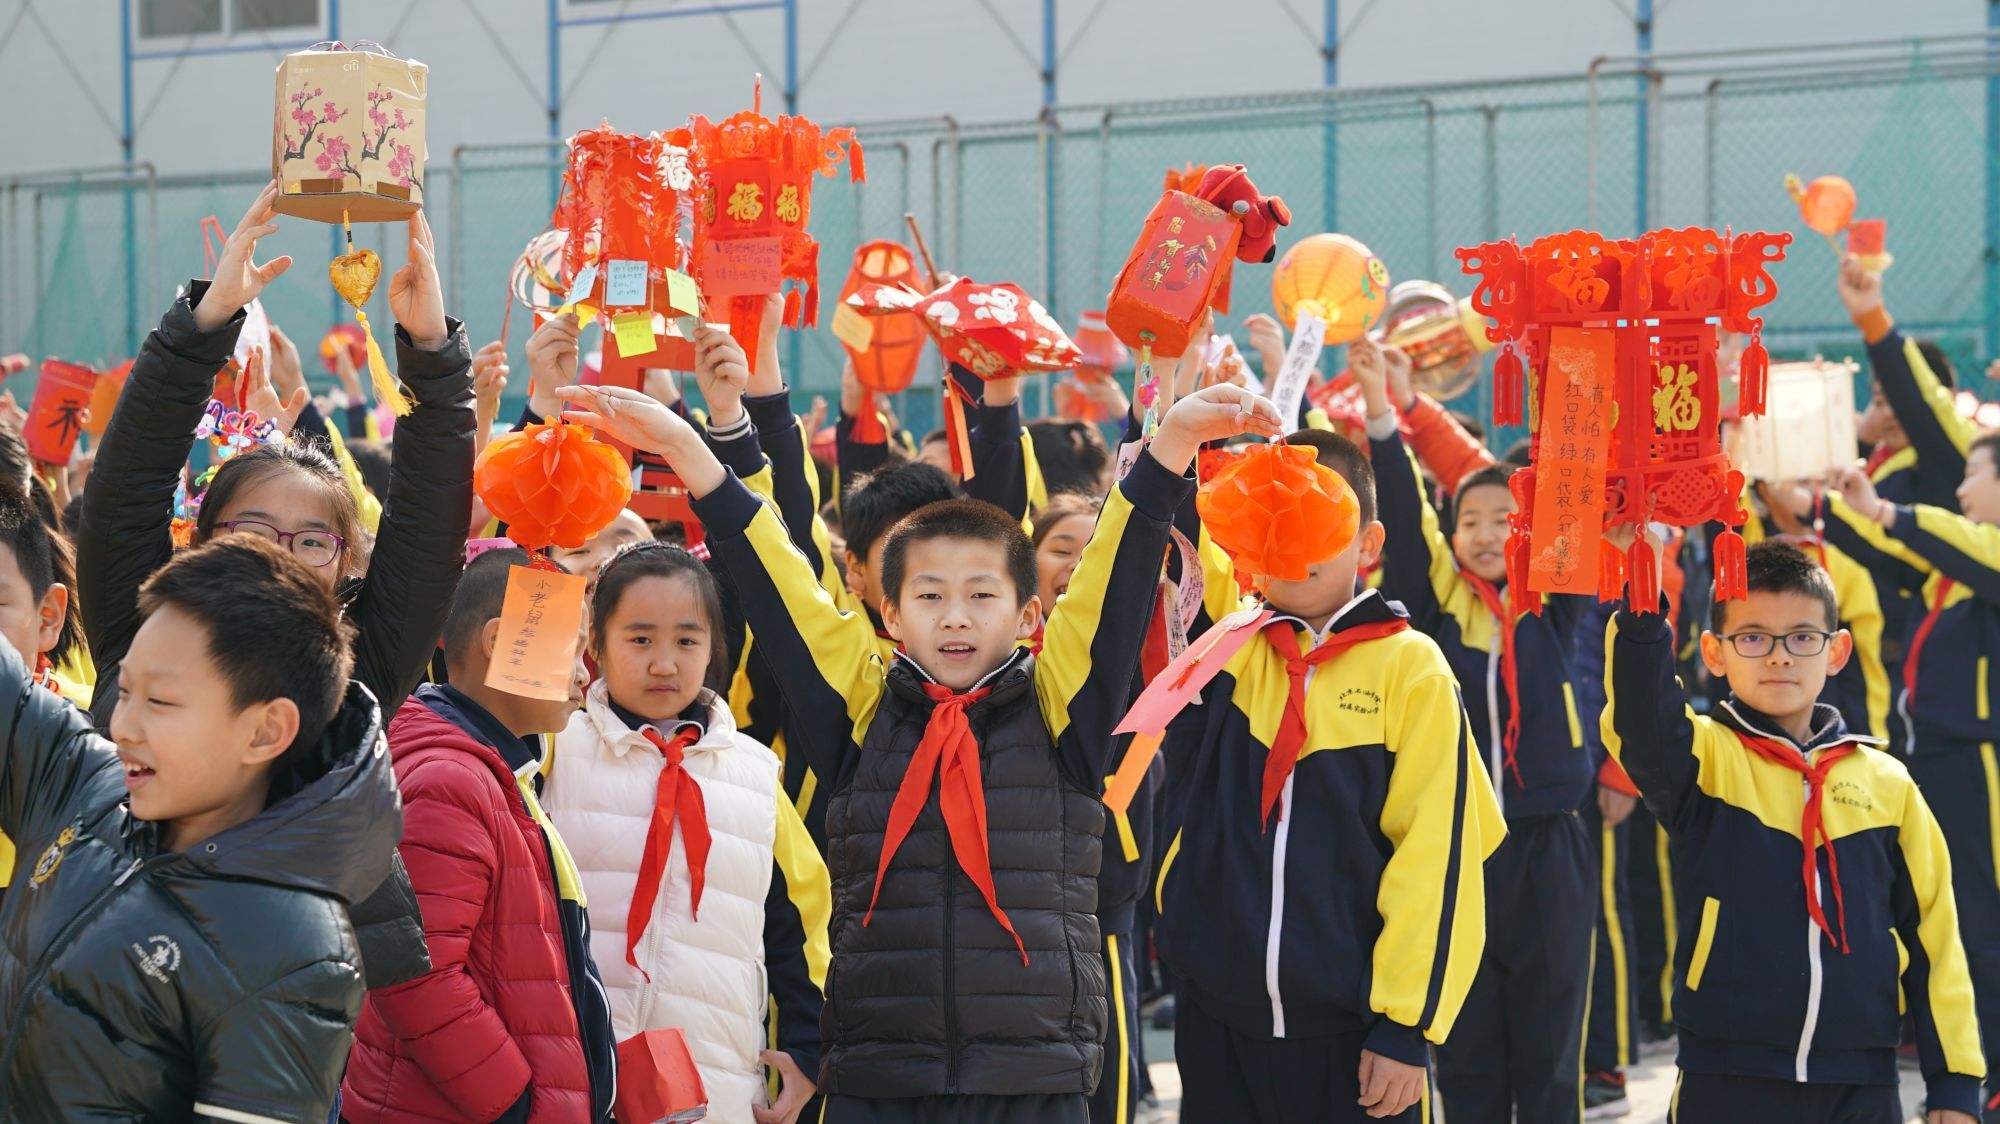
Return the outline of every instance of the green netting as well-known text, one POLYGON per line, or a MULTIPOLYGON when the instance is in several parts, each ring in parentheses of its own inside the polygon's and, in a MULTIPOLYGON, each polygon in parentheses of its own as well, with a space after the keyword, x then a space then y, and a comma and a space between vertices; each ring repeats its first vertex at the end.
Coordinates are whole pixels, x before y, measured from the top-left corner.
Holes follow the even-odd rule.
MULTIPOLYGON (((1035 121, 961 128, 948 121, 862 128, 870 181, 819 180, 813 201, 825 321, 858 242, 905 237, 902 214, 918 214, 941 267, 985 280, 1015 280, 1039 295, 1066 324, 1102 302, 1168 167, 1191 162, 1245 162, 1262 188, 1284 195, 1296 217, 1287 239, 1335 228, 1368 242, 1398 279, 1432 278, 1465 293, 1452 251, 1460 245, 1587 226, 1621 236, 1652 226, 1693 224, 1791 230, 1801 236, 1776 272, 1783 293, 1767 312, 1773 356, 1857 354, 1859 345, 1832 292, 1832 251, 1802 227, 1781 185, 1785 172, 1845 174, 1858 188, 1863 216, 1885 216, 1898 263, 1888 277, 1891 304, 1902 324, 1939 340, 1958 364, 1962 382, 1994 397, 1982 367, 2000 333, 2000 248, 1988 244, 1987 64, 1914 54, 1905 62, 1812 70, 1802 65, 1699 76, 1581 78, 1058 109, 1035 121)), ((129 354, 182 280, 204 269, 197 221, 211 212, 230 224, 266 174, 259 171, 165 181, 122 175, 16 185, 0 233, 0 326, 6 346, 91 361, 129 354)), ((448 304, 478 343, 499 335, 510 265, 553 208, 561 146, 533 144, 464 149, 428 169, 429 209, 443 249, 448 304)), ((298 270, 266 300, 273 317, 308 348, 346 312, 322 278, 335 236, 321 224, 288 220, 263 252, 294 254, 298 270)), ((788 341, 788 377, 806 396, 835 393, 843 354, 822 330, 788 341)), ((1228 332, 1268 303, 1269 265, 1238 265, 1228 332)), ((896 405, 914 430, 936 424, 935 366, 896 405)), ((525 390, 527 317, 515 316, 510 335, 514 410, 525 390)), ((400 230, 372 225, 356 231, 393 268, 403 260, 400 230)), ((1478 416, 1488 411, 1483 384, 1457 404, 1478 416)), ((1046 403, 1044 379, 1028 388, 1031 409, 1046 403)), ((381 295, 370 319, 390 322, 381 295)))

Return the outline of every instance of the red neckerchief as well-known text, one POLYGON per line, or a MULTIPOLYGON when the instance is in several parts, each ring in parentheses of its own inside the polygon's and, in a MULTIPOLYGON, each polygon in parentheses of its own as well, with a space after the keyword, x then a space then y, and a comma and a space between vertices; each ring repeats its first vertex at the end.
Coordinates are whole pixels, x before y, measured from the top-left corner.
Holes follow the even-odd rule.
POLYGON ((1938 621, 1948 599, 1956 584, 1953 579, 1940 575, 1938 587, 1931 606, 1915 631, 1906 652, 1902 670, 1905 689, 1904 710, 1912 715, 1918 684, 1919 662, 1922 650, 1938 621))
POLYGON ((44 652, 38 655, 35 669, 31 678, 36 685, 60 697, 62 693, 54 675, 53 665, 44 652))
POLYGON ((683 766, 684 751, 700 739, 699 728, 685 725, 669 739, 648 725, 640 732, 667 759, 657 781, 656 794, 627 920, 627 962, 638 968, 634 951, 650 919, 670 853, 675 824, 679 820, 689 868, 691 916, 697 917, 705 882, 705 866, 711 842, 702 791, 697 781, 683 766))
POLYGON ((1173 658, 1168 631, 1168 614, 1174 610, 1168 603, 1166 585, 1163 581, 1157 592, 1142 646, 1140 663, 1142 682, 1149 683, 1163 671, 1173 658))
POLYGON ((1879 443, 1873 447, 1865 463, 1865 472, 1872 478, 1881 465, 1901 450, 1900 448, 1890 448, 1884 443, 1879 443))
POLYGON ((1462 571, 1460 576, 1475 592, 1495 621, 1501 646, 1500 672, 1509 706, 1509 713, 1503 736, 1504 765, 1518 786, 1525 787, 1518 765, 1517 752, 1521 720, 1515 640, 1515 622, 1494 585, 1471 573, 1462 571))
POLYGON ((1833 842, 1822 821, 1822 797, 1825 778, 1836 761, 1857 751, 1858 747, 1850 741, 1821 749, 1817 763, 1809 763, 1797 748, 1780 741, 1738 732, 1739 740, 1754 753, 1765 760, 1799 773, 1808 784, 1800 829, 1803 851, 1803 873, 1806 905, 1809 916, 1843 955, 1849 951, 1845 936, 1844 903, 1833 842), (1836 934, 1827 921, 1819 896, 1816 852, 1819 840, 1824 840, 1840 932, 1836 934))
POLYGON ((1312 667, 1325 662, 1356 644, 1401 632, 1409 627, 1408 619, 1400 617, 1357 625, 1330 635, 1308 654, 1299 654, 1294 618, 1275 618, 1264 627, 1264 637, 1285 662, 1289 683, 1287 702, 1280 725, 1267 754, 1262 783, 1260 821, 1267 825, 1305 744, 1307 729, 1305 710, 1305 679, 1312 667))
POLYGON ((990 689, 982 687, 959 695, 940 685, 927 683, 921 689, 935 704, 921 739, 908 764, 891 808, 869 906, 862 923, 868 926, 890 863, 928 800, 934 776, 937 781, 940 808, 957 863, 981 893, 992 915, 1013 939, 1025 965, 1028 959, 1022 940, 997 901, 988 848, 987 816, 980 771, 979 750, 965 713, 968 707, 988 696, 990 689))

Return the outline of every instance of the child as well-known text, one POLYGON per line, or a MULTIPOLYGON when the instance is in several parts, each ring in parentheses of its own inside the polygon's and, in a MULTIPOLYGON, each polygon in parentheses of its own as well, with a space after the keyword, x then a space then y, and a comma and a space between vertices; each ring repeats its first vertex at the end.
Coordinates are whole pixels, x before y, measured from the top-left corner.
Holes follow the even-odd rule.
POLYGON ((21 847, 21 871, 0 912, 0 1002, 10 1014, 0 1033, 0 1118, 15 1120, 133 1119, 326 1120, 362 1000, 361 957, 345 909, 384 880, 401 826, 396 787, 381 745, 380 714, 364 687, 349 682, 349 635, 332 592, 277 547, 234 535, 178 556, 145 582, 108 741, 91 729, 87 715, 39 687, 11 639, 0 647, 0 673, 12 717, 0 756, 0 828, 21 847))
POLYGON ((610 994, 614 1032, 620 1041, 650 1029, 676 1027, 684 1031, 708 1094, 709 1120, 749 1124, 754 1105, 763 1119, 791 1124, 812 1093, 820 1053, 820 1009, 827 957, 826 920, 831 898, 825 866, 779 783, 780 760, 769 749, 736 732, 728 706, 716 693, 724 667, 719 596, 710 573, 688 552, 659 542, 628 546, 603 566, 591 601, 592 649, 601 675, 559 739, 545 799, 551 817, 573 848, 583 884, 603 921, 592 936, 595 959, 610 994), (782 1074, 782 1092, 766 1116, 763 1066, 767 1062, 782 1074), (764 1050, 767 997, 775 1015, 777 1048, 764 1050))
POLYGON ((1349 358, 1366 402, 1371 453, 1386 536, 1380 573, 1383 596, 1403 604, 1414 627, 1436 639, 1465 697, 1472 730, 1507 819, 1507 840, 1486 864, 1487 938, 1483 961, 1451 1038, 1439 1051, 1439 1088, 1454 1124, 1504 1123, 1513 1115, 1548 1124, 1579 1118, 1578 1064, 1589 986, 1593 927, 1599 903, 1597 842, 1577 813, 1594 792, 1594 769, 1581 734, 1568 658, 1577 616, 1593 599, 1550 598, 1543 613, 1517 616, 1509 610, 1505 550, 1515 504, 1505 466, 1485 466, 1459 480, 1448 517, 1449 542, 1424 495, 1417 465, 1403 445, 1386 392, 1386 365, 1381 349, 1361 339, 1349 358))
MULTIPOLYGON (((67 541, 52 532, 26 496, 0 483, 0 632, 26 660, 32 661, 34 682, 73 703, 87 702, 87 692, 59 676, 55 669, 76 646, 76 625, 68 597, 74 584, 73 554, 67 541)), ((14 847, 5 835, 0 833, 0 893, 8 886, 15 861, 14 847)))
POLYGON ((614 1043, 606 998, 590 957, 589 923, 580 881, 562 837, 541 808, 536 789, 541 766, 535 735, 562 731, 575 709, 587 679, 578 650, 569 700, 549 701, 508 694, 485 686, 511 566, 527 564, 525 551, 488 551, 467 566, 449 608, 442 639, 451 685, 425 684, 407 699, 389 726, 389 748, 403 800, 405 828, 400 848, 421 908, 432 968, 426 975, 394 988, 371 990, 358 1024, 341 1106, 345 1119, 358 1124, 390 1119, 601 1120, 612 1104, 614 1043))
POLYGON ((1903 763, 1877 749, 1876 739, 1849 733, 1835 708, 1816 702, 1826 678, 1850 657, 1851 639, 1838 628, 1833 589, 1827 574, 1791 545, 1767 540, 1748 550, 1746 599, 1716 603, 1700 652, 1711 673, 1728 678, 1732 693, 1707 716, 1694 715, 1676 676, 1672 632, 1658 612, 1621 609, 1609 631, 1603 735, 1669 836, 1679 912, 1673 1015, 1680 1041, 1675 1121, 1901 1121, 1896 1056, 1905 1014, 1914 1025, 1932 1124, 1973 1124, 1983 1068, 1964 948, 1960 942, 1945 837, 1903 763))
POLYGON ((1182 1118, 1192 1123, 1428 1119, 1428 1044, 1444 1043, 1478 968, 1484 936, 1483 864, 1506 832, 1476 754, 1455 680, 1438 647, 1376 590, 1356 595, 1358 571, 1375 562, 1383 540, 1369 460, 1345 437, 1313 431, 1292 435, 1352 486, 1360 507, 1361 531, 1342 553, 1312 568, 1303 581, 1269 581, 1264 601, 1276 615, 1169 727, 1162 751, 1170 762, 1167 813, 1180 825, 1157 874, 1157 942, 1176 983, 1176 1048, 1183 1084, 1182 1118))
POLYGON ((1907 769, 1925 795, 1951 848, 1951 869, 1963 940, 1978 1000, 1988 1056, 2000 1056, 2000 892, 1994 877, 2000 857, 1995 848, 1991 807, 2000 797, 2000 781, 1995 780, 1995 746, 2000 743, 2000 677, 1992 671, 2000 652, 2000 437, 1988 433, 1970 444, 1956 500, 1964 516, 1923 504, 1907 506, 1884 501, 1862 469, 1851 469, 1839 476, 1840 494, 1828 503, 1828 535, 1862 562, 1894 572, 1893 583, 1919 589, 1923 611, 1906 638, 1891 729, 1901 729, 1907 769))
POLYGON ((1061 608, 1049 620, 1039 657, 1020 648, 1041 621, 1032 550, 1018 523, 991 506, 970 501, 933 504, 908 517, 888 535, 880 565, 883 623, 901 645, 888 668, 864 617, 838 612, 775 516, 735 482, 689 428, 643 396, 603 386, 565 390, 586 421, 635 446, 663 453, 690 487, 717 558, 734 571, 754 633, 776 668, 794 715, 791 751, 808 753, 827 790, 827 853, 836 893, 820 1087, 829 1094, 826 1121, 998 1119, 1079 1123, 1102 1068, 1106 984, 1094 913, 1111 729, 1127 700, 1173 511, 1193 483, 1184 476, 1201 441, 1276 428, 1269 405, 1236 388, 1216 387, 1176 404, 1153 446, 1113 494, 1061 608))

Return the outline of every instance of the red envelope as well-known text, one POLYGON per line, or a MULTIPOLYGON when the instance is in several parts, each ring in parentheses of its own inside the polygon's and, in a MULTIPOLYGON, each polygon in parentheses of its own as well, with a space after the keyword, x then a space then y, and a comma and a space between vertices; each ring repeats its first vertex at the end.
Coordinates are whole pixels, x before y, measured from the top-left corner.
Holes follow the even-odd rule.
POLYGON ((698 1120, 706 1115, 706 1094, 681 1030, 672 1028, 646 1031, 620 1042, 617 1048, 617 1092, 614 1114, 619 1124, 652 1124, 655 1120, 676 1124, 698 1120))
POLYGON ((83 432, 98 374, 93 368, 48 358, 41 365, 39 379, 23 433, 29 454, 36 462, 51 465, 68 465, 78 438, 83 432))

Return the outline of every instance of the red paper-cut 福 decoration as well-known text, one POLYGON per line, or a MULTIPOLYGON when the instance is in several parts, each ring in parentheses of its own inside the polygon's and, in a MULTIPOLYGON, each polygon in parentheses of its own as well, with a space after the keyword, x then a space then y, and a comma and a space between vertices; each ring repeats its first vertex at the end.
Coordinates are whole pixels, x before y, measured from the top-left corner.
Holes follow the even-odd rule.
POLYGON ((586 426, 559 421, 538 423, 493 440, 475 463, 474 489, 492 515, 507 525, 508 536, 530 551, 551 547, 578 548, 613 520, 631 497, 632 481, 629 464, 613 447, 598 440, 586 426))
MULTIPOLYGON (((1743 479, 1720 445, 1721 397, 1716 351, 1718 329, 1751 336, 1739 366, 1741 413, 1762 414, 1768 368, 1757 310, 1778 295, 1767 267, 1784 256, 1789 233, 1730 233, 1694 227, 1653 231, 1637 239, 1613 240, 1585 230, 1549 235, 1523 247, 1511 239, 1456 250, 1464 272, 1479 279, 1472 300, 1474 310, 1491 321, 1487 337, 1504 348, 1495 371, 1495 423, 1516 424, 1525 416, 1531 427, 1531 464, 1510 482, 1519 506, 1508 548, 1509 594, 1516 611, 1539 611, 1540 597, 1531 587, 1537 547, 1532 541, 1539 474, 1583 462, 1583 443, 1564 427, 1589 424, 1569 403, 1608 397, 1612 421, 1602 495, 1569 495, 1587 534, 1653 522, 1684 528, 1714 520, 1734 529, 1747 517, 1740 504, 1743 479), (1614 334, 1610 349, 1567 345, 1562 369, 1551 371, 1552 335, 1589 327, 1614 334)), ((1629 581, 1631 603, 1651 607, 1659 596, 1658 563, 1643 534, 1621 562, 1612 552, 1599 552, 1597 593, 1609 600, 1629 581)), ((1714 543, 1717 598, 1743 597, 1743 542, 1730 528, 1714 543)))
POLYGON ((1201 522, 1214 541, 1229 554, 1238 572, 1255 580, 1303 580, 1312 566, 1338 555, 1352 542, 1359 529, 1359 503, 1351 488, 1339 474, 1318 463, 1310 446, 1282 444, 1255 445, 1221 467, 1196 495, 1201 522))

